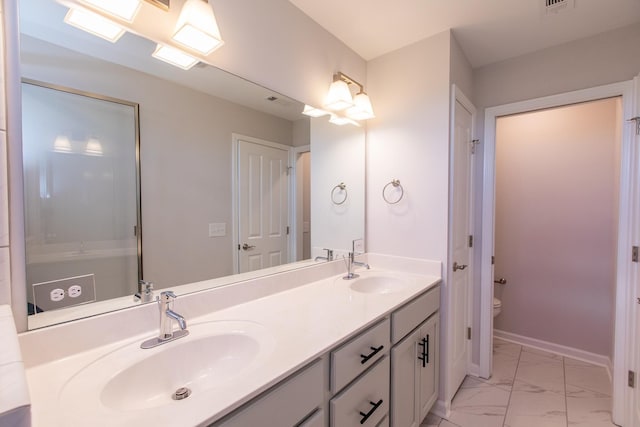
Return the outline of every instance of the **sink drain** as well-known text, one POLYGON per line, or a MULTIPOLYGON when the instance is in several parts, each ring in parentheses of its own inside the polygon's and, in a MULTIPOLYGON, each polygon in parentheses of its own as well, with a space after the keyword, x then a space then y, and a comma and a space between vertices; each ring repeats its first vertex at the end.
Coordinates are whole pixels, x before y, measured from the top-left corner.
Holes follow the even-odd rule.
POLYGON ((189 388, 185 387, 181 387, 176 390, 172 396, 173 400, 181 400, 185 399, 191 395, 191 391, 189 388))

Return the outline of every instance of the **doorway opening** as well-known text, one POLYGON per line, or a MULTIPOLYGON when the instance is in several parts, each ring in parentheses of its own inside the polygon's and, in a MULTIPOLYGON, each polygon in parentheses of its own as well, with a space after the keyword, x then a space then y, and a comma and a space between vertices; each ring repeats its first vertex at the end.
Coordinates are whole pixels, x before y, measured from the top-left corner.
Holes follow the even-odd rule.
MULTIPOLYGON (((480 296, 478 310, 480 317, 479 363, 481 376, 487 378, 491 375, 493 330, 493 297, 494 267, 492 260, 495 253, 494 230, 497 198, 495 193, 496 175, 496 139, 498 118, 531 111, 537 111, 610 98, 620 97, 618 123, 623 123, 623 117, 631 116, 633 109, 633 81, 628 81, 495 107, 488 108, 485 113, 484 179, 482 197, 482 232, 480 296)), ((618 157, 619 161, 618 198, 618 215, 613 226, 617 242, 615 246, 615 272, 613 305, 610 309, 615 330, 610 336, 612 351, 600 359, 600 363, 612 366, 613 384, 613 419, 621 417, 625 392, 626 364, 625 355, 628 350, 624 339, 628 329, 628 301, 626 297, 632 284, 632 265, 628 263, 627 249, 633 245, 632 230, 634 222, 632 213, 634 160, 635 154, 631 127, 619 125, 617 141, 621 141, 618 157)), ((597 354, 590 346, 587 350, 578 349, 560 344, 553 351, 566 355, 598 362, 591 357, 597 354)), ((575 227, 602 206, 596 200, 586 206, 568 227, 575 227)), ((593 310, 601 309, 600 302, 576 297, 572 303, 593 310)), ((552 216, 557 209, 553 206, 535 206, 531 209, 541 217, 552 216)), ((569 168, 554 166, 554 173, 566 171, 562 178, 562 183, 575 179, 569 168)), ((544 302, 554 299, 554 295, 541 291, 537 298, 544 302)), ((553 343, 558 337, 548 337, 538 338, 537 347, 541 347, 540 343, 553 343)), ((530 323, 538 322, 547 314, 537 311, 530 323)), ((580 148, 573 153, 578 159, 585 154, 580 148)), ((576 238, 591 238, 593 233, 589 231, 585 237, 584 232, 576 238)), ((580 257, 574 257, 570 262, 580 265, 580 257)), ((555 247, 547 247, 547 256, 552 255, 555 247)), ((502 306, 503 313, 509 309, 505 301, 502 306)), ((521 256, 526 259, 529 253, 528 248, 521 256)), ((574 342, 568 344, 576 346, 579 340, 573 337, 574 342)), ((553 166, 553 162, 545 160, 544 165, 553 166)), ((521 336, 532 332, 523 329, 521 336)), ((496 257, 496 274, 499 261, 496 257)), ((551 288, 557 293, 561 288, 551 288)), ((552 334, 561 334, 553 330, 552 334)), ((503 291, 512 283, 508 283, 503 291)))

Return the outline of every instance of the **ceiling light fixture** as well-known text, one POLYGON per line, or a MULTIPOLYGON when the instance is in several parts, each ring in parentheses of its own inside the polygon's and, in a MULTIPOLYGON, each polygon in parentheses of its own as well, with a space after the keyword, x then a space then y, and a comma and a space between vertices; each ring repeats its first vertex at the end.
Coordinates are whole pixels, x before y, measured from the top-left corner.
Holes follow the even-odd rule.
POLYGON ((133 21, 140 8, 141 4, 140 0, 83 0, 83 2, 92 6, 117 18, 129 22, 133 21))
POLYGON ((347 110, 346 115, 353 120, 367 120, 375 117, 369 96, 364 91, 363 85, 341 72, 336 72, 333 77, 333 82, 330 87, 325 100, 324 107, 333 111, 338 111, 347 110), (358 86, 359 90, 353 98, 349 86, 351 84, 358 86))
POLYGON ((176 48, 164 45, 158 44, 155 51, 153 52, 152 56, 158 59, 185 70, 188 70, 198 63, 199 60, 190 55, 187 54, 181 50, 176 48))
POLYGON ((114 22, 96 13, 84 9, 82 8, 74 7, 69 10, 64 19, 64 22, 75 27, 114 43, 125 33, 125 30, 114 22))
POLYGON ((220 33, 212 7, 206 0, 187 0, 183 6, 176 25, 176 30, 172 38, 176 42, 186 47, 194 50, 203 55, 207 55, 223 45, 220 33))
POLYGON ((331 116, 329 120, 330 123, 335 124, 340 126, 348 124, 351 124, 355 126, 360 127, 360 124, 354 120, 350 118, 336 115, 337 114, 331 114, 331 116))

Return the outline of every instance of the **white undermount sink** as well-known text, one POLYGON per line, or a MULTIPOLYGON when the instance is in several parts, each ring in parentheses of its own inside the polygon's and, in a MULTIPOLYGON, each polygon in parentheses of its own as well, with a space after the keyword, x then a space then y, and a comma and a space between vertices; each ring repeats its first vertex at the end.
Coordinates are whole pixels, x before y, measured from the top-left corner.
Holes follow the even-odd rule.
POLYGON ((365 293, 386 294, 400 291, 411 285, 410 281, 387 272, 365 272, 359 272, 360 277, 353 279, 350 288, 357 292, 365 293))
POLYGON ((64 409, 77 412, 79 406, 107 413, 126 413, 153 408, 170 410, 175 405, 183 405, 194 397, 198 400, 218 392, 223 393, 225 386, 248 375, 258 367, 274 349, 274 340, 261 325, 252 322, 238 321, 218 321, 189 325, 190 334, 186 337, 149 349, 140 349, 140 342, 131 343, 104 356, 83 368, 67 382, 60 395, 60 404, 64 409), (176 400, 174 394, 179 388, 189 388, 191 395, 184 400, 176 400), (77 404, 85 401, 84 405, 77 404))

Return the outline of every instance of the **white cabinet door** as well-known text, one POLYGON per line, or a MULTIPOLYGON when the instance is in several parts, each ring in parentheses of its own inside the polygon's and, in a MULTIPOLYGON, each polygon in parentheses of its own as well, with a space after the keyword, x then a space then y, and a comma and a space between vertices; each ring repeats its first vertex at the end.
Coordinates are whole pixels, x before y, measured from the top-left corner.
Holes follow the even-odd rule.
POLYGON ((424 353, 419 356, 425 360, 419 360, 419 368, 420 373, 419 378, 419 421, 422 421, 427 415, 438 397, 439 359, 438 353, 439 349, 438 343, 439 319, 437 312, 419 327, 418 351, 422 352, 424 347, 424 353))
POLYGON ((418 427, 420 423, 418 417, 419 413, 417 403, 417 395, 419 388, 419 374, 420 376, 418 354, 419 352, 418 343, 421 330, 417 329, 393 348, 391 352, 391 367, 392 371, 391 394, 391 424, 395 427, 418 427))

